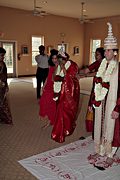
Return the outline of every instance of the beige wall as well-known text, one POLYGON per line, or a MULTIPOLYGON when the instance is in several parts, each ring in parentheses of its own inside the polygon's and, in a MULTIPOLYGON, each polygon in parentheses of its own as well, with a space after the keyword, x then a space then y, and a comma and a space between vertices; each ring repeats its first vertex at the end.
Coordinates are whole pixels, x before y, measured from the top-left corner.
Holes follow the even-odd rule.
MULTIPOLYGON (((90 23, 85 24, 84 35, 84 57, 83 64, 86 65, 90 64, 91 63, 90 60, 90 43, 91 39, 101 39, 102 41, 102 47, 104 44, 104 40, 107 36, 108 30, 107 22, 110 22, 112 24, 113 34, 117 39, 118 41, 118 46, 120 50, 120 40, 119 42, 120 36, 120 16, 116 16, 118 17, 112 17, 100 19, 94 20, 94 23, 90 24, 90 23)), ((119 58, 120 56, 120 51, 119 53, 119 58)))
POLYGON ((56 48, 58 43, 61 43, 60 33, 64 33, 66 34, 65 39, 65 43, 68 43, 68 53, 69 53, 72 60, 73 60, 80 66, 82 65, 83 53, 83 48, 84 34, 83 25, 80 25, 79 21, 77 19, 58 16, 54 16, 52 15, 41 18, 42 17, 34 17, 31 12, 24 11, 10 8, 0 7, 0 17, 2 17, 0 23, 0 32, 4 32, 4 36, 0 38, 2 40, 15 40, 17 43, 17 53, 21 53, 21 46, 25 44, 28 45, 29 51, 29 55, 27 56, 22 56, 21 54, 21 60, 16 60, 17 64, 17 74, 20 75, 26 75, 35 74, 36 70, 36 67, 32 67, 31 62, 32 61, 31 54, 31 39, 32 35, 37 35, 35 36, 43 35, 45 38, 45 46, 52 45, 56 48), (79 46, 80 48, 80 55, 73 55, 73 47, 75 46, 79 46))
MULTIPOLYGON (((35 36, 43 35, 45 38, 45 46, 53 45, 55 49, 56 48, 58 43, 61 43, 60 33, 64 33, 66 34, 65 39, 65 43, 68 43, 68 52, 70 55, 71 59, 75 61, 78 65, 80 68, 82 65, 86 65, 90 64, 90 40, 100 38, 102 41, 102 46, 103 44, 104 39, 107 35, 108 28, 107 26, 107 22, 112 22, 114 37, 115 35, 119 41, 120 37, 120 16, 116 17, 112 17, 94 20, 94 23, 88 23, 81 25, 79 21, 77 19, 64 17, 60 16, 56 16, 50 15, 42 18, 40 17, 34 17, 31 12, 20 10, 9 8, 4 7, 0 7, 0 17, 2 17, 0 23, 0 32, 4 33, 4 37, 0 37, 0 40, 13 40, 17 42, 17 53, 21 53, 21 46, 25 44, 28 45, 29 51, 29 55, 27 56, 22 56, 21 54, 21 60, 16 59, 17 70, 17 74, 20 75, 28 75, 35 74, 36 70, 36 67, 32 67, 32 62, 31 64, 32 59, 31 54, 31 39, 32 35, 37 35, 35 36), (74 46, 79 46, 80 50, 80 54, 78 55, 73 55, 73 50, 74 46)), ((120 47, 120 43, 118 40, 119 45, 120 47)))

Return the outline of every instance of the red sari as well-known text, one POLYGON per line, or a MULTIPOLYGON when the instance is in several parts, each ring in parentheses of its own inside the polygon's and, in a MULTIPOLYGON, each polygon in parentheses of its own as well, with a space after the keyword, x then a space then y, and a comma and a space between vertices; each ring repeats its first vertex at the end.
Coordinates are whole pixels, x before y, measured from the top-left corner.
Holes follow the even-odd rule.
POLYGON ((67 70, 67 72, 63 80, 60 94, 59 98, 57 102, 57 108, 56 112, 55 121, 52 132, 51 136, 53 140, 57 141, 57 142, 61 143, 65 141, 65 137, 72 134, 76 126, 76 116, 78 108, 80 91, 79 82, 77 78, 76 79, 76 74, 78 71, 78 67, 76 63, 71 61, 70 60, 71 64, 70 66, 67 70))
POLYGON ((40 99, 40 109, 39 113, 40 117, 44 118, 47 117, 48 117, 49 121, 50 119, 50 122, 51 126, 54 122, 56 109, 56 103, 53 99, 54 94, 53 89, 53 74, 56 68, 55 66, 51 66, 49 69, 49 71, 45 86, 43 90, 43 93, 40 99))

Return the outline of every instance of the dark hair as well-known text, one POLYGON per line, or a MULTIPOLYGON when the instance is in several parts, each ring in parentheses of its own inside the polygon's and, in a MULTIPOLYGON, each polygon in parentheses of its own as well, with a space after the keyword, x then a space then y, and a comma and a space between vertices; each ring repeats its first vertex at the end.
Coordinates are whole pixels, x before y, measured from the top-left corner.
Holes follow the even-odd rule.
POLYGON ((69 53, 68 55, 65 51, 64 55, 65 53, 65 57, 60 54, 58 54, 58 59, 67 60, 70 58, 69 53))
POLYGON ((6 52, 6 50, 4 48, 0 47, 0 55, 1 53, 5 54, 6 52))
POLYGON ((118 54, 119 50, 120 49, 113 49, 113 53, 115 50, 118 54))
POLYGON ((104 56, 105 58, 104 53, 105 51, 103 47, 100 47, 96 49, 96 53, 98 51, 101 55, 103 60, 104 56))
POLYGON ((50 53, 52 54, 50 55, 57 55, 58 54, 58 50, 54 49, 51 49, 50 53))
POLYGON ((68 60, 70 58, 69 54, 65 52, 65 56, 67 57, 68 60))
POLYGON ((54 49, 51 49, 50 54, 51 52, 51 54, 48 61, 49 66, 55 66, 55 65, 52 60, 52 58, 55 54, 57 57, 58 53, 58 50, 54 49))
POLYGON ((39 45, 39 50, 45 50, 45 46, 41 45, 40 47, 39 45))
POLYGON ((54 55, 58 56, 56 55, 58 54, 51 54, 48 61, 49 66, 55 66, 55 65, 52 60, 52 58, 54 55))

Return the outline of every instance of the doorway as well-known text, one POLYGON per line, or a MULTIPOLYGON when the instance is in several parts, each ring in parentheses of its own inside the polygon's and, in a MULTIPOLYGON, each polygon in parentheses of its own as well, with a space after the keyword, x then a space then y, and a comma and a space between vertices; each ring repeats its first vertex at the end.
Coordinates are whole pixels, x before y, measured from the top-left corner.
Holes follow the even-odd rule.
POLYGON ((15 42, 4 41, 0 41, 0 46, 4 48, 6 51, 4 62, 5 62, 7 67, 7 71, 8 77, 12 77, 10 78, 15 77, 16 77, 16 52, 15 54, 16 51, 15 46, 15 42))

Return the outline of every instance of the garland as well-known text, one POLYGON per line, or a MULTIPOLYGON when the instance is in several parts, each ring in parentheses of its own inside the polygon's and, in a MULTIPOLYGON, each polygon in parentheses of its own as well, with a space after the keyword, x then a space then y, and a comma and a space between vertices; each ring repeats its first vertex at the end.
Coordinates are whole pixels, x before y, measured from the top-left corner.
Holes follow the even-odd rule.
MULTIPOLYGON (((53 89, 54 91, 54 96, 53 100, 56 101, 58 100, 60 92, 61 92, 61 88, 64 77, 64 74, 63 69, 62 71, 60 65, 58 65, 56 75, 54 79, 53 89)), ((65 68, 66 70, 70 67, 71 63, 70 61, 67 61, 65 65, 65 68)))
POLYGON ((108 61, 104 58, 101 63, 95 78, 95 86, 94 91, 95 95, 95 99, 93 103, 94 108, 99 107, 101 103, 102 100, 104 100, 108 92, 110 84, 110 79, 111 75, 113 72, 116 66, 117 62, 118 61, 112 60, 110 61, 108 67, 107 66, 108 61))

